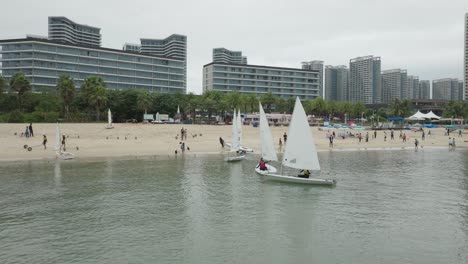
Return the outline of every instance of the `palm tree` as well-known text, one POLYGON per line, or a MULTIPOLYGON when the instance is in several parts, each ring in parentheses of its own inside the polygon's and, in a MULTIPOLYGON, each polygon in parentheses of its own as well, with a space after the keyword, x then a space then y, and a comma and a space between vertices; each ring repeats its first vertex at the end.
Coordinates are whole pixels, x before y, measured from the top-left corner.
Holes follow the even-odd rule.
POLYGON ((31 90, 31 86, 29 81, 26 77, 24 73, 20 72, 13 74, 11 81, 10 82, 10 88, 16 92, 17 92, 18 96, 18 107, 21 108, 22 104, 22 100, 24 95, 26 92, 31 90))
POLYGON ((58 96, 63 105, 62 107, 65 111, 67 119, 68 118, 69 114, 69 107, 70 105, 73 101, 75 94, 75 88, 73 79, 68 75, 61 75, 58 80, 57 83, 57 87, 56 85, 58 96))
POLYGON ((269 93, 262 95, 260 99, 261 103, 265 106, 266 110, 266 111, 270 113, 272 105, 276 103, 276 98, 270 91, 269 93))
POLYGON ((148 107, 149 109, 151 105, 151 97, 148 91, 144 90, 139 92, 137 98, 137 109, 141 111, 144 111, 145 114, 147 114, 148 107))
POLYGON ((93 93, 89 95, 89 101, 90 105, 94 107, 96 112, 97 121, 101 120, 100 119, 100 112, 102 108, 107 102, 107 96, 106 89, 101 86, 97 86, 93 93))

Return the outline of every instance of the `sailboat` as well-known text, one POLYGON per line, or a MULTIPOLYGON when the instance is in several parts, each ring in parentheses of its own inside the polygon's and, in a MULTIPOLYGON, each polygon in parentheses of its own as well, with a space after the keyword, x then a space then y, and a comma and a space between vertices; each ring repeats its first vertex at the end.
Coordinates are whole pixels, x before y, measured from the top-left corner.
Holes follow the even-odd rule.
MULTIPOLYGON (((288 132, 288 138, 282 160, 282 165, 290 168, 314 171, 320 171, 320 165, 317 153, 305 111, 298 97, 297 96, 291 121, 288 132)), ((331 179, 303 178, 295 176, 284 175, 280 174, 275 174, 273 173, 265 174, 265 179, 287 182, 305 184, 328 185, 332 185, 336 184, 336 181, 331 179)))
POLYGON ((61 134, 58 122, 56 125, 56 131, 55 144, 54 148, 56 152, 57 158, 59 158, 64 160, 73 159, 75 155, 69 152, 65 152, 65 150, 62 151, 61 145, 62 147, 61 140, 61 134))
MULTIPOLYGON (((239 152, 240 148, 240 137, 236 115, 236 111, 234 110, 233 118, 232 123, 231 140, 231 144, 229 145, 230 149, 230 152, 236 153, 237 154, 239 152)), ((230 162, 243 160, 246 157, 243 155, 238 155, 234 156, 229 156, 224 160, 230 162)))
POLYGON ((112 117, 110 107, 108 110, 108 126, 107 124, 106 129, 110 129, 114 128, 112 124, 112 117))
MULTIPOLYGON (((261 149, 261 156, 264 161, 278 161, 277 155, 274 147, 273 140, 267 119, 263 108, 260 102, 259 104, 260 114, 260 127, 261 149)), ((277 169, 271 165, 266 164, 267 170, 261 170, 258 164, 254 170, 259 174, 264 175, 270 173, 276 173, 277 169)))
MULTIPOLYGON (((242 146, 242 120, 240 112, 240 110, 239 108, 237 115, 236 117, 236 113, 234 110, 233 118, 233 122, 235 120, 238 131, 239 143, 239 149, 245 152, 253 152, 253 149, 251 148, 246 147, 242 146)), ((228 148, 231 148, 231 143, 227 143, 224 145, 228 148)), ((234 123, 233 124, 234 126, 234 123)))

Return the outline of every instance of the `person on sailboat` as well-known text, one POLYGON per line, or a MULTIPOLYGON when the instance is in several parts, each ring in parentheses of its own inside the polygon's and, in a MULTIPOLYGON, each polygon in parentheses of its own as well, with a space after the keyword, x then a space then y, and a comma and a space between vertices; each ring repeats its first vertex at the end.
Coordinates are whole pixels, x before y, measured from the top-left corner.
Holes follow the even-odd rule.
POLYGON ((264 158, 261 158, 258 167, 259 165, 260 170, 264 171, 267 170, 266 163, 263 159, 264 158))
POLYGON ((301 169, 300 175, 299 173, 298 177, 303 178, 309 178, 310 174, 310 171, 306 169, 302 170, 301 169))

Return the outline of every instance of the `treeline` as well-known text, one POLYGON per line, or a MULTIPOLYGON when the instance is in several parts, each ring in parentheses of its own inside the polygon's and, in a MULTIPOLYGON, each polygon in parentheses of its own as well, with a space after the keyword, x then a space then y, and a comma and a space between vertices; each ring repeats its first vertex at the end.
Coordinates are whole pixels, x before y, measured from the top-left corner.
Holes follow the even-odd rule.
MULTIPOLYGON (((0 122, 55 122, 60 119, 67 122, 82 122, 99 121, 108 108, 112 110, 114 122, 124 122, 131 119, 141 121, 144 113, 162 113, 174 117, 179 106, 182 120, 190 120, 195 123, 201 122, 201 118, 194 118, 201 115, 205 119, 211 120, 211 116, 229 114, 235 108, 247 113, 258 111, 258 99, 262 102, 266 112, 282 112, 291 113, 294 106, 295 98, 284 99, 268 93, 257 99, 254 95, 234 93, 225 94, 217 91, 207 91, 203 95, 185 94, 180 93, 172 94, 151 93, 141 90, 108 90, 102 78, 89 76, 78 90, 74 85, 73 79, 66 75, 60 76, 55 88, 33 92, 29 81, 23 73, 16 73, 8 83, 0 75, 0 122)), ((336 117, 342 119, 364 118, 378 120, 383 120, 389 116, 409 116, 412 112, 409 102, 396 100, 388 107, 375 110, 367 109, 363 103, 339 102, 327 102, 320 98, 303 102, 306 113, 321 117, 336 117)), ((468 117, 468 106, 466 102, 449 102, 444 115, 450 117, 468 117)))

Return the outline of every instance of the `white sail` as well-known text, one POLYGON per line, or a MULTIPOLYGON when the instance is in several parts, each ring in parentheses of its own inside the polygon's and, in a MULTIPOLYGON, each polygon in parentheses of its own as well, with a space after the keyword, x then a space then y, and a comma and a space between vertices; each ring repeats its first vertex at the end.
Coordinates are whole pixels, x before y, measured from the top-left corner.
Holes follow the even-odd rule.
POLYGON ((272 136, 266 116, 263 108, 261 104, 262 103, 259 103, 260 115, 260 124, 261 150, 261 154, 263 159, 269 161, 277 161, 277 155, 275 150, 272 136))
POLYGON ((289 127, 288 136, 282 163, 285 166, 298 169, 320 170, 320 166, 310 127, 303 107, 298 97, 297 96, 291 121, 289 127))
POLYGON ((162 121, 160 119, 160 115, 158 111, 156 114, 155 121, 160 122, 158 121, 162 121))
POLYGON ((243 146, 242 145, 242 120, 240 112, 240 108, 238 111, 237 121, 236 119, 237 123, 236 125, 239 132, 238 136, 239 140, 239 147, 243 146))
POLYGON ((239 132, 237 126, 237 124, 236 111, 234 110, 232 122, 232 128, 231 143, 230 150, 233 151, 238 151, 240 146, 239 141, 239 132))
POLYGON ((177 114, 180 114, 180 110, 179 105, 177 109, 177 114))
POLYGON ((56 125, 55 145, 54 147, 55 151, 60 151, 61 149, 61 134, 58 122, 56 125))
POLYGON ((111 127, 112 125, 112 118, 110 109, 108 109, 108 126, 111 127))

